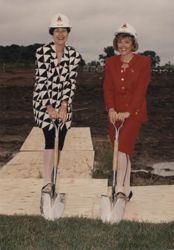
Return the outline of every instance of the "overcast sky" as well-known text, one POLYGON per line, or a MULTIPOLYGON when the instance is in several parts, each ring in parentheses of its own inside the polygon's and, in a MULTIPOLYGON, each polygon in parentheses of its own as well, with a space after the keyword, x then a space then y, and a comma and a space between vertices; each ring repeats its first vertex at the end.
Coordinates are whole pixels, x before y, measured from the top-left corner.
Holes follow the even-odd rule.
POLYGON ((68 44, 74 46, 82 55, 84 59, 88 62, 92 60, 98 60, 98 55, 103 52, 104 47, 111 46, 114 35, 114 33, 122 23, 127 22, 134 26, 137 31, 139 39, 139 51, 149 50, 153 50, 160 56, 162 65, 170 60, 174 65, 174 0, 0 0, 0 45, 10 45, 12 44, 27 45, 35 43, 47 43, 51 41, 51 37, 48 33, 48 27, 52 16, 58 12, 66 14, 69 18, 73 27, 69 37, 68 44))

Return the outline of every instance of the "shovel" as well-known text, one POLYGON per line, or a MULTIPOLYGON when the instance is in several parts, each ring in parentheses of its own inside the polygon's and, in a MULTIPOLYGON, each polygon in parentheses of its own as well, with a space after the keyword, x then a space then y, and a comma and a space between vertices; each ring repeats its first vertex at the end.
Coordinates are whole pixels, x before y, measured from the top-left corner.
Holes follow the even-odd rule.
POLYGON ((52 173, 51 186, 52 184, 51 192, 49 193, 42 193, 41 196, 41 213, 45 219, 50 220, 54 220, 59 218, 63 215, 64 209, 65 197, 65 193, 56 193, 56 188, 57 172, 59 163, 60 153, 58 148, 59 142, 59 129, 61 124, 59 122, 58 127, 57 127, 54 121, 52 121, 55 129, 55 134, 54 159, 54 163, 52 173))
POLYGON ((118 162, 118 142, 120 129, 122 128, 124 122, 122 122, 119 127, 116 127, 114 123, 113 124, 115 131, 114 147, 113 154, 113 162, 112 166, 113 170, 112 191, 111 197, 104 195, 101 196, 101 220, 104 222, 117 222, 115 218, 115 214, 119 211, 115 211, 116 199, 116 173, 118 162))

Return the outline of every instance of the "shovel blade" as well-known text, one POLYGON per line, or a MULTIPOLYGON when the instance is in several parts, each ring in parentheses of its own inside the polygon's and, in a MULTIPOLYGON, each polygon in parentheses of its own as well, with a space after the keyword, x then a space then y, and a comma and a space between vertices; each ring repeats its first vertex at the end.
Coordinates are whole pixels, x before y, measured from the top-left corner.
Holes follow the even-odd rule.
POLYGON ((54 220, 59 218, 63 216, 65 205, 65 194, 63 193, 58 193, 53 203, 52 210, 53 208, 53 214, 54 220))
POLYGON ((110 222, 113 223, 120 223, 120 222, 123 218, 125 210, 126 203, 125 199, 117 199, 117 200, 113 206, 111 213, 111 218, 110 222))
POLYGON ((102 195, 101 198, 100 210, 101 214, 100 213, 102 222, 110 222, 111 212, 111 205, 110 198, 108 196, 104 195, 102 195))
POLYGON ((46 220, 49 220, 54 221, 54 220, 59 218, 63 215, 64 209, 64 194, 56 194, 55 199, 54 197, 52 198, 50 194, 46 193, 43 193, 41 197, 41 212, 43 216, 46 220))
POLYGON ((44 218, 48 220, 54 220, 52 219, 53 217, 52 208, 52 204, 51 204, 52 202, 50 194, 46 193, 44 193, 43 195, 42 193, 41 200, 41 212, 44 218))

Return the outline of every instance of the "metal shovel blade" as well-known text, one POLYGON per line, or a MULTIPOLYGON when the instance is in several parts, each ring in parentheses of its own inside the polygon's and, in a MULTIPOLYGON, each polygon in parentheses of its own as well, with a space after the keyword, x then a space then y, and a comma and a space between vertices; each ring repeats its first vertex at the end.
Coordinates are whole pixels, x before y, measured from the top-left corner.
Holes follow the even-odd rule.
POLYGON ((59 218, 63 215, 64 211, 64 203, 65 197, 64 199, 65 194, 56 194, 55 197, 50 197, 52 196, 48 193, 43 193, 41 197, 41 211, 44 218, 48 220, 54 221, 54 220, 59 218))
POLYGON ((54 201, 53 202, 52 208, 53 212, 53 216, 54 220, 59 218, 63 216, 65 205, 65 194, 63 193, 58 193, 54 201))
POLYGON ((110 222, 111 212, 111 204, 110 199, 107 195, 103 195, 101 196, 100 213, 102 222, 110 222))
POLYGON ((112 197, 109 197, 105 195, 102 195, 101 198, 101 218, 102 222, 105 222, 113 224, 114 223, 119 223, 123 218, 126 204, 126 200, 121 198, 119 198, 116 200, 114 199, 113 201, 112 197))
POLYGON ((52 214, 51 198, 50 194, 48 193, 43 193, 41 196, 41 213, 45 219, 50 220, 51 220, 52 214))
POLYGON ((113 206, 111 213, 111 215, 110 222, 113 223, 119 223, 123 218, 125 209, 126 203, 125 199, 120 198, 119 197, 113 206))

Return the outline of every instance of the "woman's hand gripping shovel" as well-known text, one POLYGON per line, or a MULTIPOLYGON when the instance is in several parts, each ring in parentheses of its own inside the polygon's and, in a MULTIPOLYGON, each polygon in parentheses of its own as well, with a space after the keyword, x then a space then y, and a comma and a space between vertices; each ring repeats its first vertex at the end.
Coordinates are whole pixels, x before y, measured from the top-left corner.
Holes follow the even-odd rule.
POLYGON ((57 127, 54 121, 51 122, 53 123, 55 130, 54 157, 54 163, 52 171, 51 188, 51 192, 49 193, 42 193, 41 196, 41 213, 44 217, 45 219, 49 220, 53 220, 60 218, 63 214, 64 213, 65 193, 56 193, 56 186, 57 174, 59 162, 60 155, 59 148, 59 131, 61 124, 59 122, 57 127))
POLYGON ((119 135, 120 130, 122 127, 124 122, 122 122, 118 128, 116 127, 114 123, 113 124, 115 131, 114 147, 113 154, 113 165, 112 163, 113 172, 112 191, 111 197, 104 195, 102 195, 101 200, 101 220, 104 222, 109 222, 113 223, 117 221, 115 221, 115 216, 116 194, 116 174, 118 162, 118 153, 119 135))

